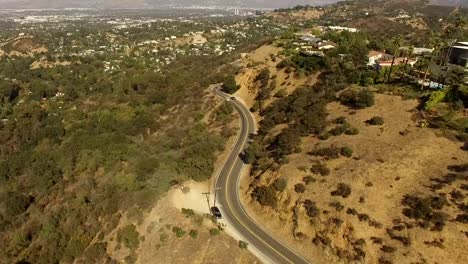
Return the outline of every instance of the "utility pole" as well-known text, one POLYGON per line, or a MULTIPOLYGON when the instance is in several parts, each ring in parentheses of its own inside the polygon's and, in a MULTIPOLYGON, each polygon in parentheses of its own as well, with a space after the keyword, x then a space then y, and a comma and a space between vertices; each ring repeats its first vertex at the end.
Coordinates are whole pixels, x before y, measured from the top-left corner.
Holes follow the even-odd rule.
POLYGON ((207 201, 209 209, 211 208, 210 205, 209 196, 210 198, 210 192, 203 192, 205 193, 201 193, 206 196, 207 201))
POLYGON ((214 202, 213 207, 217 206, 216 205, 217 190, 220 190, 222 188, 215 188, 214 193, 214 202))

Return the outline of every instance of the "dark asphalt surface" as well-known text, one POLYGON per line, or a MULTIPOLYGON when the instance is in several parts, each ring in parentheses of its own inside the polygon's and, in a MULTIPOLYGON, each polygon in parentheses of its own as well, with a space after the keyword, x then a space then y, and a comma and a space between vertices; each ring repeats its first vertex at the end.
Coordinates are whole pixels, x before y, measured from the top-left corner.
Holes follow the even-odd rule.
MULTIPOLYGON (((238 141, 235 144, 216 182, 215 187, 217 190, 217 201, 225 219, 243 238, 249 245, 249 247, 253 247, 272 263, 276 263, 280 264, 285 263, 304 264, 309 262, 279 241, 270 234, 262 229, 247 213, 240 201, 239 192, 239 181, 244 164, 238 155, 247 147, 249 134, 255 132, 255 126, 254 119, 245 105, 237 100, 231 100, 230 102, 239 114, 241 123, 238 141)), ((217 95, 226 99, 233 96, 221 92, 217 86, 213 91, 217 95)))

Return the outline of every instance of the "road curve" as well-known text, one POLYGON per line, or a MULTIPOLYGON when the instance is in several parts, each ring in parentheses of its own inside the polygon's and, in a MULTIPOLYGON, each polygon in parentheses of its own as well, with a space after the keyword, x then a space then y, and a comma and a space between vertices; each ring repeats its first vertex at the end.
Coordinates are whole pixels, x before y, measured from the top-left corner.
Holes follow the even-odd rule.
MULTIPOLYGON (((291 264, 305 264, 309 262, 275 238, 269 233, 260 227, 247 213, 240 200, 239 192, 240 184, 240 178, 244 165, 243 161, 239 158, 239 154, 244 150, 248 142, 249 134, 255 132, 255 125, 254 120, 250 112, 244 104, 236 99, 229 101, 239 114, 241 124, 238 139, 220 172, 215 184, 215 188, 217 191, 217 203, 229 225, 236 230, 239 235, 252 247, 262 254, 269 262, 280 264, 286 263, 291 264)), ((220 91, 220 86, 212 87, 212 92, 225 99, 231 98, 233 96, 220 91)))

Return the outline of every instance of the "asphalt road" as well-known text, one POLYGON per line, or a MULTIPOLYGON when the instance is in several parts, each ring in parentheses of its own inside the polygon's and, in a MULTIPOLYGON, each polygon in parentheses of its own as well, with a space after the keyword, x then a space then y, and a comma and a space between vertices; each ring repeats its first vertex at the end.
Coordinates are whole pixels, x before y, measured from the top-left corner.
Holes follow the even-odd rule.
MULTIPOLYGON (((239 192, 240 182, 240 178, 244 165, 243 161, 239 158, 239 154, 247 147, 248 143, 249 134, 255 132, 255 125, 254 120, 250 112, 244 104, 236 99, 229 101, 239 114, 241 123, 238 139, 224 165, 216 181, 215 186, 217 193, 217 202, 224 218, 228 223, 232 227, 238 232, 249 245, 249 247, 253 247, 272 263, 276 263, 280 264, 285 263, 304 264, 309 262, 289 248, 261 227, 261 223, 256 223, 247 213, 240 200, 239 192)), ((220 91, 220 87, 214 87, 212 91, 219 96, 226 99, 233 97, 220 91)))

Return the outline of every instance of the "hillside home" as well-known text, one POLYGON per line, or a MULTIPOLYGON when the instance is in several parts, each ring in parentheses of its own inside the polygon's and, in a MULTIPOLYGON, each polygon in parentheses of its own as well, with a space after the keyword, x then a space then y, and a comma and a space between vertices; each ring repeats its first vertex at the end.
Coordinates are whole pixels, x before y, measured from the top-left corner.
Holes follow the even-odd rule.
POLYGON ((453 65, 457 65, 466 68, 464 69, 468 69, 468 42, 458 42, 449 48, 449 60, 448 62, 453 65))

